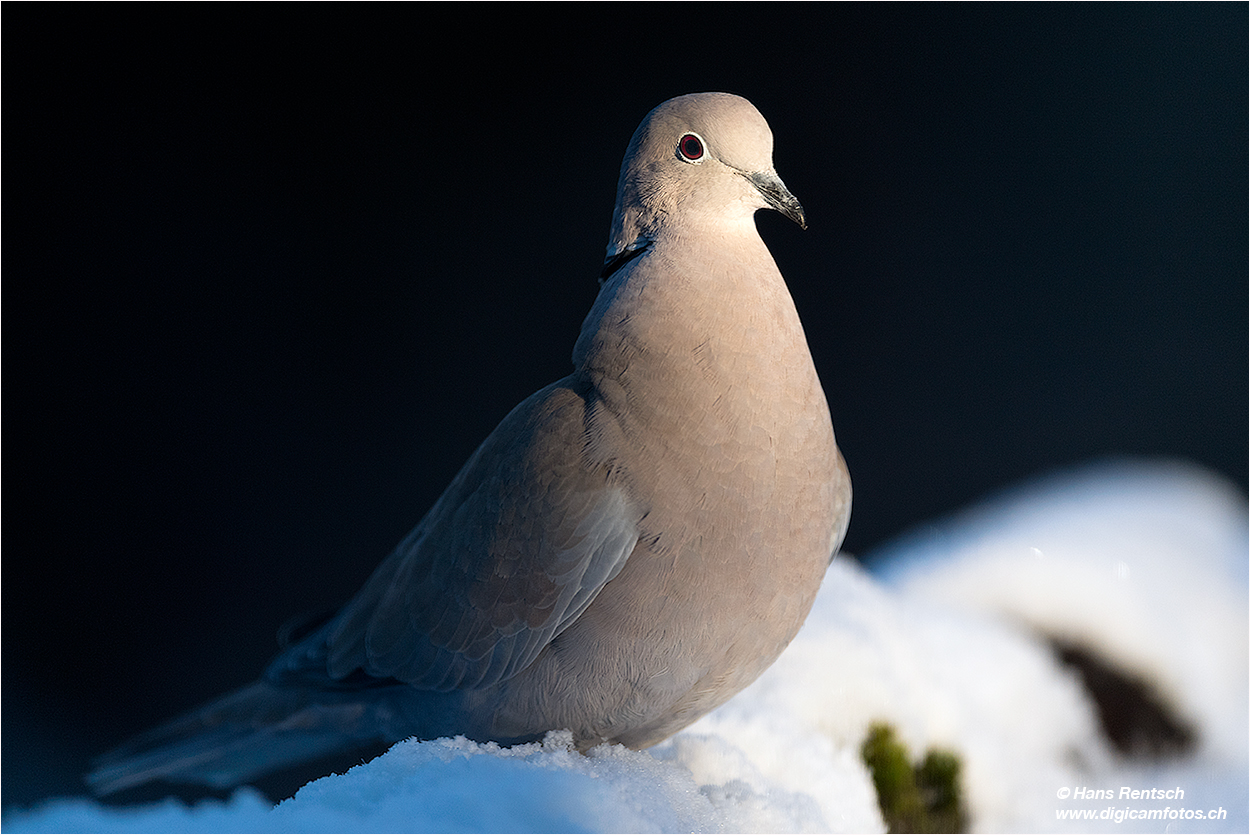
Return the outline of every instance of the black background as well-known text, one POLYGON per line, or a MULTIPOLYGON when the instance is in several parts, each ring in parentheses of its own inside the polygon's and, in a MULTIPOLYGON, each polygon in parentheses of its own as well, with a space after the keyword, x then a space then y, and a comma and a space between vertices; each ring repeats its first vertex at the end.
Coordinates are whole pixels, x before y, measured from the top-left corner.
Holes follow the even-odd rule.
POLYGON ((774 128, 777 169, 808 211, 808 232, 765 212, 757 220, 795 296, 855 482, 855 511, 845 548, 853 553, 1022 477, 1107 454, 1167 454, 1207 464, 1245 486, 1247 470, 1247 5, 865 5, 662 4, 569 6, 5 6, 3 803, 76 792, 88 758, 146 726, 255 677, 275 649, 274 633, 290 616, 341 604, 429 506, 472 450, 516 402, 569 370, 571 346, 596 291, 621 156, 635 125, 659 101, 686 92, 721 89, 750 97, 774 128))

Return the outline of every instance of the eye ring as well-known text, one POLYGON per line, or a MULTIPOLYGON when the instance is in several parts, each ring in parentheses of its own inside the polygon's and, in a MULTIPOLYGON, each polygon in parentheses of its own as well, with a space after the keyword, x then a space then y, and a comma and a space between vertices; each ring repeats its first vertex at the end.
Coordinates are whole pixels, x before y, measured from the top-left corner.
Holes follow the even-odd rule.
POLYGON ((677 143, 677 154, 679 158, 688 163, 696 164, 702 161, 706 153, 704 139, 694 132, 685 132, 677 143))

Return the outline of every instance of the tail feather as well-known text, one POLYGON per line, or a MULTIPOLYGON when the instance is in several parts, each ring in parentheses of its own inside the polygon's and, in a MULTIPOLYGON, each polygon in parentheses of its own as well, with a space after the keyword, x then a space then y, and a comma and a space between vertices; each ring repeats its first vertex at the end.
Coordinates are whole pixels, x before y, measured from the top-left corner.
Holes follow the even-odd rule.
POLYGON ((378 691, 329 693, 310 689, 284 687, 261 681, 228 695, 182 717, 150 731, 100 758, 86 780, 96 794, 105 795, 157 780, 227 789, 281 768, 369 744, 394 741, 407 735, 395 727, 397 717, 391 700, 378 691))

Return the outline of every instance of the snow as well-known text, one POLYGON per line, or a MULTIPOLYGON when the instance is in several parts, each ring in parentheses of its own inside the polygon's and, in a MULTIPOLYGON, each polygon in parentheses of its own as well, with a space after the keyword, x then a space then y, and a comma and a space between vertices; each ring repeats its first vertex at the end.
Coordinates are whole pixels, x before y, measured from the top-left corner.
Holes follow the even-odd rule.
POLYGON ((954 750, 963 761, 965 794, 975 831, 1248 831, 1250 637, 1246 497, 1211 473, 1176 462, 1122 461, 1051 475, 903 538, 865 559, 871 573, 845 557, 834 561, 805 628, 777 663, 748 689, 674 738, 643 753, 605 745, 583 756, 570 750, 568 734, 555 732, 542 743, 506 749, 459 739, 401 743, 368 764, 311 783, 275 808, 252 790, 190 808, 174 801, 133 809, 107 809, 87 799, 57 799, 32 810, 5 814, 5 831, 702 831, 847 832, 885 831, 871 780, 857 753, 871 723, 888 721, 917 758, 932 746, 954 750), (1199 731, 1197 748, 1179 759, 1154 761, 1119 756, 1102 735, 1094 705, 1077 675, 1057 663, 1042 635, 1077 641, 1155 686, 1169 707, 1199 731), (1116 811, 1222 809, 1228 817, 1114 821, 1116 811), (1183 799, 1119 800, 1120 788, 1183 790, 1183 799), (1108 814, 1106 819, 1063 821, 1056 814, 1082 808, 1108 814), (1074 791, 1111 790, 1113 799, 1087 800, 1074 791))

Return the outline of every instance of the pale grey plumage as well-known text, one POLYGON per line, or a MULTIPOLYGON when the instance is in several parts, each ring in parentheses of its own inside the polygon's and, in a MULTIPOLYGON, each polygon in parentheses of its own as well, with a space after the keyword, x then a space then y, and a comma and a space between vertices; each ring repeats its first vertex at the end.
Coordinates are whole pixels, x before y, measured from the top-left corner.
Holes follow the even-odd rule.
POLYGON ((568 727, 582 749, 607 740, 639 748, 657 743, 735 694, 771 663, 797 632, 845 531, 850 509, 850 481, 835 443, 829 412, 792 299, 752 220, 758 208, 775 208, 803 225, 802 209, 772 169, 772 134, 760 113, 741 97, 712 93, 677 97, 655 108, 638 127, 623 161, 607 256, 606 280, 574 346, 574 373, 522 401, 481 445, 426 516, 336 617, 275 659, 262 681, 153 732, 107 758, 92 779, 105 792, 155 778, 230 785, 279 766, 360 743, 460 733, 510 744, 568 727), (679 142, 696 136, 701 155, 682 154, 679 142))

